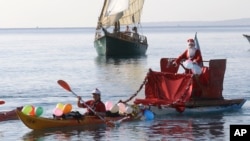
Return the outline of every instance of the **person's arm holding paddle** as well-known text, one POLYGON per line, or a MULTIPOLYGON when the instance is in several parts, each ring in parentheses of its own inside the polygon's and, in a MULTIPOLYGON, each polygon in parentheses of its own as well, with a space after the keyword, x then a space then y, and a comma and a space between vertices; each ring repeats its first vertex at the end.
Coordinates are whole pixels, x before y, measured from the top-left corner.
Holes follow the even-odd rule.
POLYGON ((93 99, 94 100, 90 100, 86 102, 85 103, 85 104, 81 103, 81 97, 79 96, 77 97, 78 99, 77 103, 78 107, 83 108, 87 108, 87 111, 85 115, 93 115, 106 116, 106 110, 105 105, 101 100, 101 94, 100 89, 99 91, 96 87, 96 89, 92 91, 93 99), (94 112, 88 108, 89 105, 90 108, 91 107, 94 111, 94 112), (87 104, 88 106, 87 106, 86 105, 87 104))

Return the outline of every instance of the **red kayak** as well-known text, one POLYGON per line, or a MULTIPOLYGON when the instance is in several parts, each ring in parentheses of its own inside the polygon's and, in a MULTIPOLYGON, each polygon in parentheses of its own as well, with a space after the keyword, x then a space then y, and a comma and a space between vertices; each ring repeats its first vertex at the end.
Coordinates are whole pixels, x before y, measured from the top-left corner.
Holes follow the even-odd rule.
MULTIPOLYGON (((16 109, 12 109, 14 110, 0 112, 0 122, 3 121, 11 120, 15 120, 19 119, 15 111, 16 111, 16 109)), ((21 110, 22 108, 23 107, 19 107, 17 108, 21 110)))
POLYGON ((5 104, 5 101, 1 100, 0 101, 0 105, 5 104))

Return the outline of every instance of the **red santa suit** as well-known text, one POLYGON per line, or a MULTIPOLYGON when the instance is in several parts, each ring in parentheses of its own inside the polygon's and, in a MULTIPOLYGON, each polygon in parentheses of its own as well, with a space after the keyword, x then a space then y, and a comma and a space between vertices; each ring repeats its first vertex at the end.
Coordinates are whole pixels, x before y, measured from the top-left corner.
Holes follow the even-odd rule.
MULTIPOLYGON (((193 61, 193 62, 198 64, 198 65, 202 64, 202 58, 200 50, 199 51, 196 47, 195 49, 195 44, 193 39, 189 39, 188 42, 188 48, 174 61, 178 64, 180 64, 180 62, 184 60, 188 60, 188 59, 193 61)), ((187 73, 191 73, 191 71, 190 70, 186 70, 187 73)))
MULTIPOLYGON (((199 49, 195 48, 195 43, 193 39, 190 39, 186 42, 188 42, 188 47, 175 61, 175 63, 180 64, 180 62, 184 60, 188 60, 188 59, 192 61, 193 63, 197 63, 198 66, 202 67, 202 58, 201 53, 199 49)), ((202 92, 202 89, 198 83, 201 83, 197 81, 199 81, 199 78, 194 79, 192 86, 193 88, 192 96, 197 97, 201 96, 202 92)), ((191 69, 186 69, 185 72, 188 73, 192 74, 193 73, 191 69)))

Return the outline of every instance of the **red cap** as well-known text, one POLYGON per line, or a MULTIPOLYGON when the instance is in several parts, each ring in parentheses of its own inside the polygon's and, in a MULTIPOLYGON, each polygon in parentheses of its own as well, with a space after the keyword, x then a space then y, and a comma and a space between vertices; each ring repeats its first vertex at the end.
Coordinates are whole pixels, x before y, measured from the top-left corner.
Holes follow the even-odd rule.
POLYGON ((193 42, 194 44, 194 39, 191 38, 186 41, 188 42, 193 42))

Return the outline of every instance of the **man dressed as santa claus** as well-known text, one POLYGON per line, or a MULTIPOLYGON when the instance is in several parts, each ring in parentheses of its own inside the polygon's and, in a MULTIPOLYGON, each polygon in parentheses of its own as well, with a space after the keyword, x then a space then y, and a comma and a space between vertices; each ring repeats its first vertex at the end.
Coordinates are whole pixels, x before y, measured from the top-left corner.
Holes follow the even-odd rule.
MULTIPOLYGON (((201 67, 202 62, 202 58, 201 53, 199 49, 195 48, 195 43, 194 39, 188 39, 187 41, 188 45, 187 49, 173 62, 175 66, 176 65, 179 65, 182 61, 191 62, 192 62, 192 64, 196 65, 197 67, 197 65, 201 67)), ((193 73, 191 69, 192 68, 187 68, 186 71, 186 73, 193 73)))

